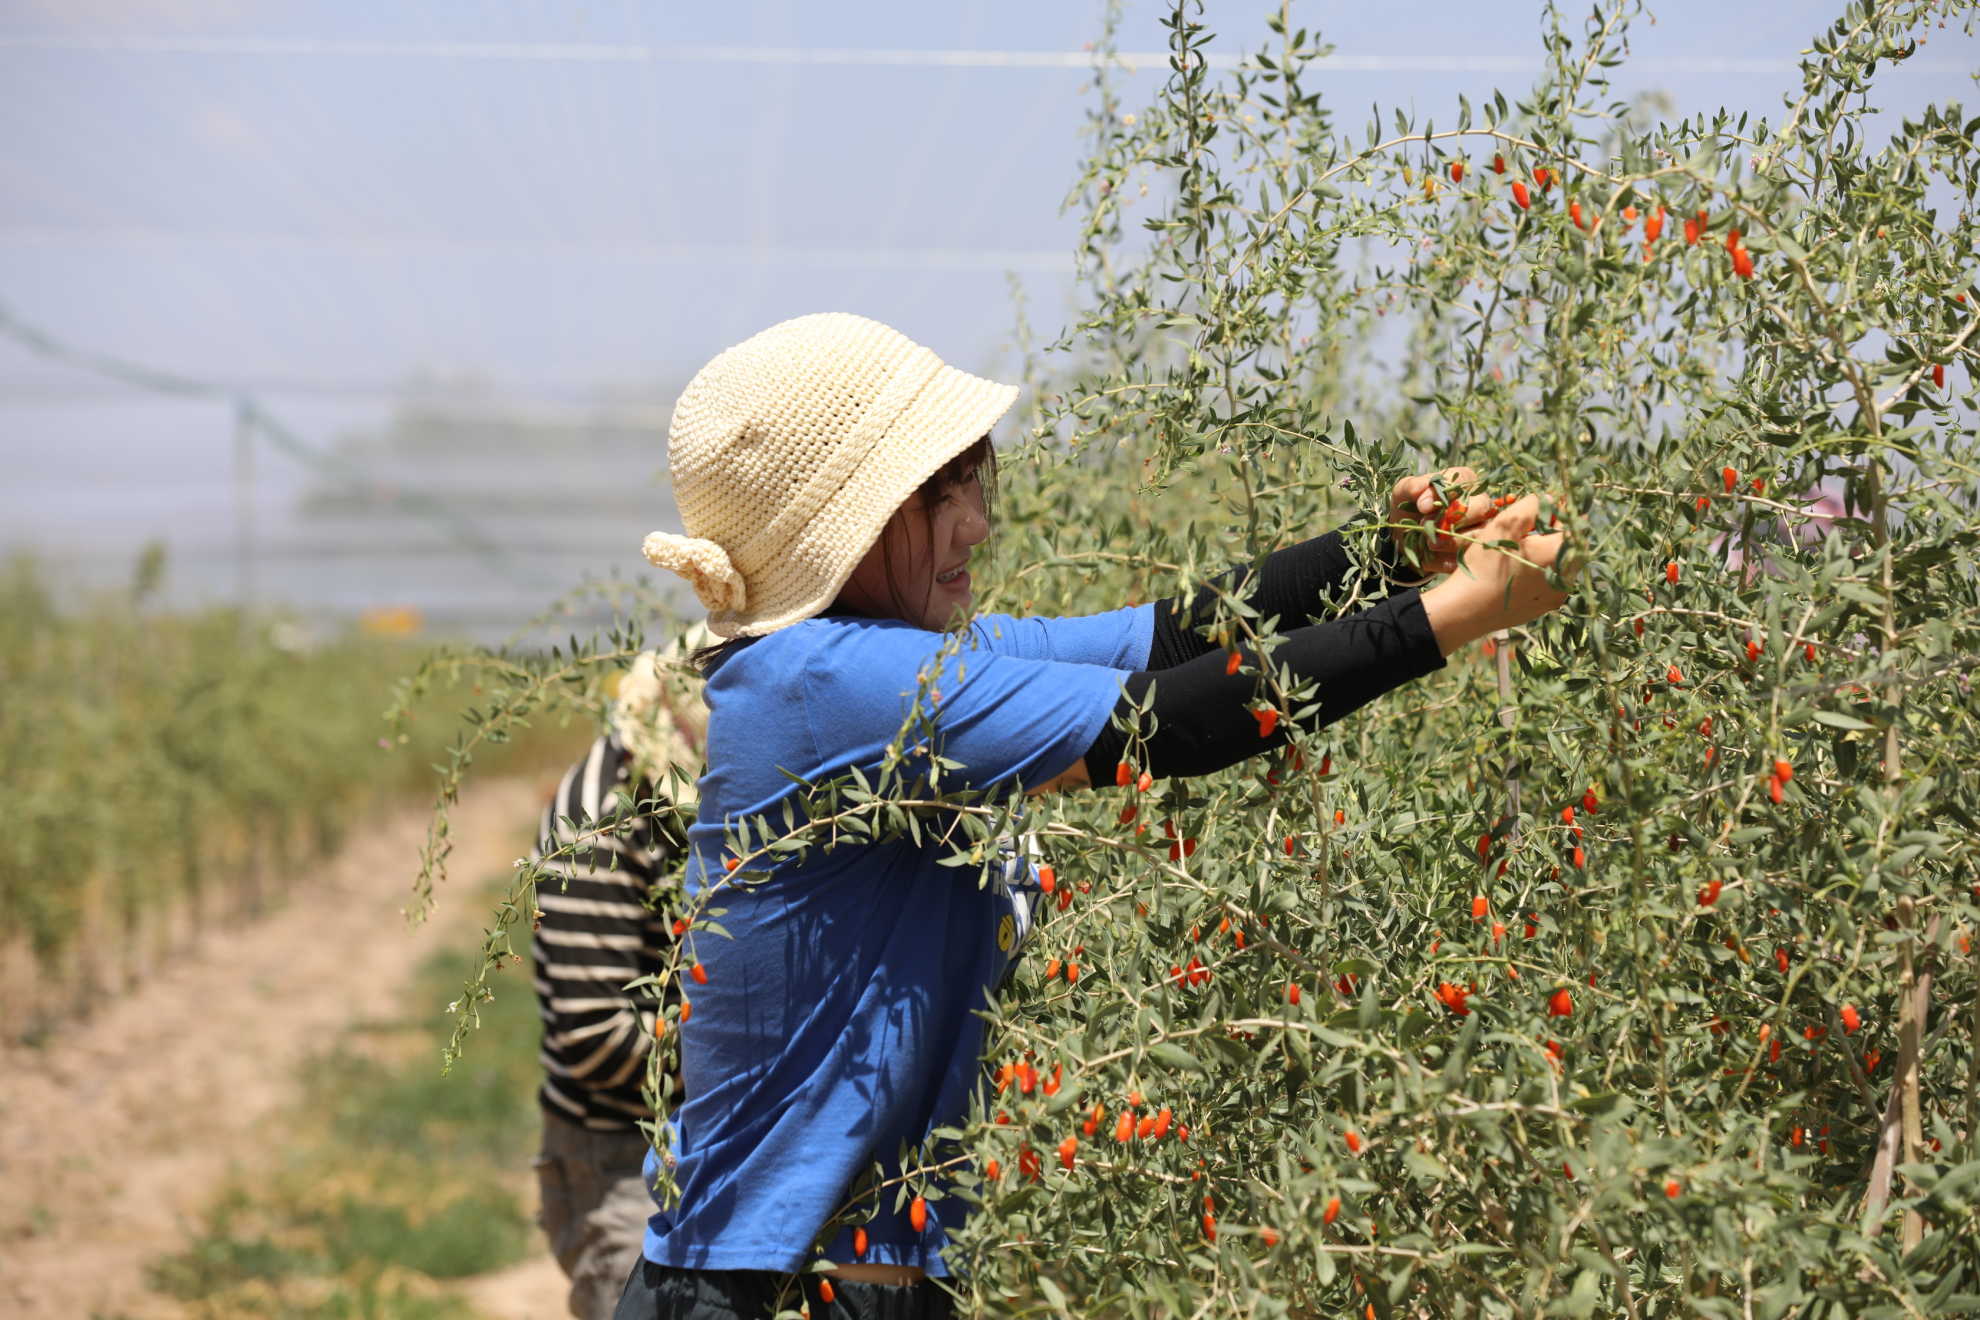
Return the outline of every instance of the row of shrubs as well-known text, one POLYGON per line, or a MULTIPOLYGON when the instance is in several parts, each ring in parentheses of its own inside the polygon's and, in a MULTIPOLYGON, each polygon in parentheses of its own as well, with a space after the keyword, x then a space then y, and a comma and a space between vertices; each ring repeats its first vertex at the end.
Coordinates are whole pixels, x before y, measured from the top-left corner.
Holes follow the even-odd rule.
MULTIPOLYGON (((31 1038, 136 979, 213 923, 250 919, 300 878, 375 808, 426 789, 456 723, 452 693, 435 692, 425 715, 395 732, 382 718, 397 678, 417 662, 421 641, 343 626, 329 631, 221 607, 173 614, 154 607, 163 555, 152 549, 141 558, 130 589, 82 596, 65 591, 33 558, 14 557, 0 571, 0 760, 11 818, 0 836, 0 984, 23 1011, 10 1015, 10 1031, 31 1038)), ((554 762, 583 732, 549 728, 498 749, 492 768, 554 762)))

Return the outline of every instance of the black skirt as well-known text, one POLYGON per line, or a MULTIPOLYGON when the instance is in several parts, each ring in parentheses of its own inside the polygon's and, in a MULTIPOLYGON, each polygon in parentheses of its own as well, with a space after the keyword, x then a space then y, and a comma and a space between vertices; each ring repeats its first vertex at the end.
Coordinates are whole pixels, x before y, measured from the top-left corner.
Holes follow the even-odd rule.
POLYGON ((954 1298, 931 1278, 903 1286, 831 1280, 832 1302, 824 1302, 821 1289, 828 1276, 749 1270, 687 1270, 657 1264, 642 1257, 634 1266, 612 1320, 771 1320, 779 1314, 794 1315, 808 1307, 810 1320, 955 1320, 954 1298))

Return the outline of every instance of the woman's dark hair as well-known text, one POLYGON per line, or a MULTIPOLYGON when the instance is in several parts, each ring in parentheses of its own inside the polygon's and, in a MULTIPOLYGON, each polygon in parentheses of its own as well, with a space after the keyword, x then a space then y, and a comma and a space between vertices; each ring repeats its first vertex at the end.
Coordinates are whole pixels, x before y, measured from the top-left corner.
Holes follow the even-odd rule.
MULTIPOLYGON (((919 489, 925 534, 932 540, 934 505, 951 491, 965 484, 973 475, 981 485, 986 517, 993 529, 997 455, 987 433, 928 477, 919 489)), ((753 636, 732 638, 695 650, 689 660, 705 678, 734 654, 760 638, 753 636)), ((882 532, 881 541, 884 569, 890 596, 899 617, 908 618, 915 614, 898 579, 892 553, 892 539, 882 532)), ((859 615, 857 611, 834 602, 822 614, 859 615)))

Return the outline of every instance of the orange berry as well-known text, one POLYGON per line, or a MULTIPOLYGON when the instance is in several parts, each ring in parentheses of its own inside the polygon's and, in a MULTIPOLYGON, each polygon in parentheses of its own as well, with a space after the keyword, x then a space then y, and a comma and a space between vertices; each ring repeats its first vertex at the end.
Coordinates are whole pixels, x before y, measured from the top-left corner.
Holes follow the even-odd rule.
POLYGON ((1676 1199, 1680 1196, 1681 1188, 1677 1180, 1671 1179, 1666 1182, 1664 1186, 1665 1195, 1670 1199, 1676 1199))
POLYGON ((1331 1224, 1336 1220, 1340 1212, 1341 1204, 1338 1196, 1332 1196, 1327 1203, 1322 1216, 1323 1224, 1331 1224))
POLYGON ((1471 912, 1473 920, 1482 920, 1488 912, 1488 899, 1481 894, 1473 898, 1471 904, 1471 912))
POLYGON ((1350 1130, 1345 1133, 1344 1140, 1350 1153, 1359 1154, 1362 1144, 1357 1132, 1350 1130))
POLYGON ((920 1196, 916 1196, 911 1202, 909 1208, 909 1217, 911 1225, 917 1233, 924 1231, 926 1226, 927 1214, 926 1200, 920 1196))
POLYGON ((1068 1136, 1058 1145, 1058 1154, 1063 1168, 1069 1171, 1074 1170, 1078 1145, 1077 1137, 1068 1136))
POLYGON ((866 1254, 868 1243, 868 1234, 863 1225, 855 1229, 853 1236, 853 1244, 855 1257, 862 1257, 866 1254))
POLYGON ((1859 1012, 1853 1004, 1846 1003, 1841 1008, 1840 1015, 1846 1034, 1853 1034, 1859 1029, 1861 1022, 1859 1012))
POLYGON ((1677 584, 1680 579, 1680 566, 1676 561, 1672 561, 1667 564, 1665 575, 1668 584, 1677 584))

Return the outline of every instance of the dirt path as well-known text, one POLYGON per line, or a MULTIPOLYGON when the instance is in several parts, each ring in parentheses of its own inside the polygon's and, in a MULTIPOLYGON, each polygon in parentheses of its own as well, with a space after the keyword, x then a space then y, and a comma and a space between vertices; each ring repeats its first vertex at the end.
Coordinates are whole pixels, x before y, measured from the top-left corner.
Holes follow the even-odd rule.
MULTIPOLYGON (((283 909, 248 927, 208 935, 198 949, 119 1002, 39 1048, 0 1045, 0 1314, 23 1317, 164 1316, 177 1309, 143 1284, 144 1263, 183 1244, 212 1194, 233 1167, 252 1168, 260 1158, 258 1120, 298 1098, 297 1065, 350 1022, 394 1014, 419 964, 445 941, 472 937, 485 915, 467 896, 473 884, 524 854, 547 785, 515 778, 473 788, 455 811, 451 878, 431 921, 412 932, 399 915, 427 817, 416 808, 390 816, 384 828, 354 841, 283 909)), ((561 1279, 547 1254, 474 1287, 475 1301, 503 1320, 553 1320, 561 1312, 561 1279)))

